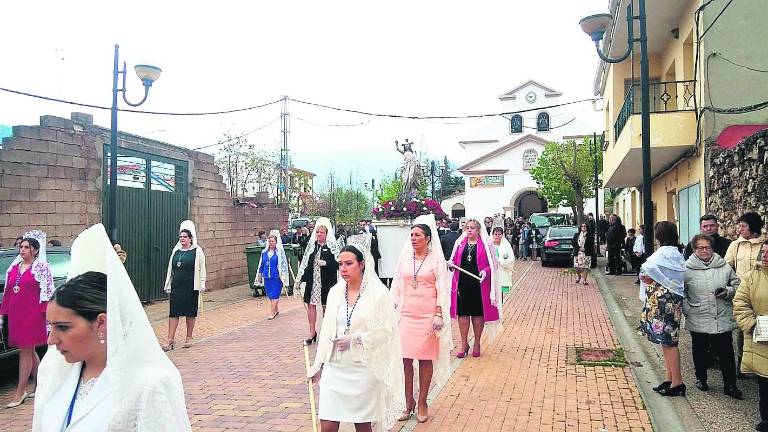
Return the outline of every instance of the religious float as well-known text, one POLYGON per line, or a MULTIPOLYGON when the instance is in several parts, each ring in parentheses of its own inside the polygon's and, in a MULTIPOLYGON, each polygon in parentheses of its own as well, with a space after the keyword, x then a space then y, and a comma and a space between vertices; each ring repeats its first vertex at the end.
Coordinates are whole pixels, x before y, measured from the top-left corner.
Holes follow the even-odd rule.
MULTIPOLYGON (((404 156, 404 164, 402 169, 403 189, 397 198, 385 201, 373 208, 372 213, 376 219, 375 225, 377 230, 378 246, 382 257, 379 263, 379 278, 394 278, 398 257, 403 247, 410 239, 410 229, 413 219, 424 214, 434 214, 436 219, 448 217, 438 202, 430 198, 418 198, 418 190, 420 167, 411 149, 412 143, 406 140, 401 149, 397 141, 395 141, 397 150, 404 156)), ((439 248, 438 233, 433 233, 433 238, 439 248)))

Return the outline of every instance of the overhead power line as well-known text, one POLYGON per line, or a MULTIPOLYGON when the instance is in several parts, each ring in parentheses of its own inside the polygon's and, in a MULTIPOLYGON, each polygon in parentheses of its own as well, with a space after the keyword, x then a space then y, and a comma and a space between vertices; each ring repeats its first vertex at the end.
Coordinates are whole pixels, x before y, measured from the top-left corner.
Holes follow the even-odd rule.
POLYGON ((337 111, 377 117, 396 118, 404 119, 423 120, 460 119, 467 119, 489 117, 495 117, 544 110, 564 106, 586 102, 594 102, 602 98, 592 98, 584 99, 546 106, 514 111, 495 113, 478 114, 458 116, 422 116, 375 113, 358 110, 342 108, 311 102, 290 98, 291 101, 298 103, 327 109, 337 111))
MULTIPOLYGON (((280 99, 274 101, 258 105, 234 109, 220 111, 202 112, 167 112, 151 111, 128 109, 122 109, 118 108, 118 111, 123 112, 138 113, 142 114, 172 116, 201 116, 218 115, 234 113, 252 110, 265 107, 281 101, 280 99)), ((56 98, 0 87, 0 91, 55 102, 88 108, 107 110, 111 110, 111 107, 85 103, 56 98)))
POLYGON ((703 32, 700 36, 698 40, 701 41, 707 33, 715 24, 723 14, 733 2, 733 0, 729 0, 728 2, 714 19, 710 24, 703 32))
POLYGON ((259 131, 274 123, 278 121, 282 117, 277 117, 269 122, 257 128, 239 135, 231 137, 225 140, 210 144, 194 148, 192 150, 199 150, 220 145, 222 145, 237 139, 242 138, 259 131))

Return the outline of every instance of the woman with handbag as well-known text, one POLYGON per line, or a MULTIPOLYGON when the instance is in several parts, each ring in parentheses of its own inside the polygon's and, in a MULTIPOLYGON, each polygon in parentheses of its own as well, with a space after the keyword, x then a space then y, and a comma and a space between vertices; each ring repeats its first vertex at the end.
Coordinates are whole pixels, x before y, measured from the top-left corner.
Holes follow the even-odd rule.
POLYGON ((594 254, 594 237, 590 232, 587 223, 582 223, 578 232, 574 234, 571 244, 573 249, 573 256, 574 268, 577 275, 576 284, 580 283, 583 276, 583 285, 588 285, 587 279, 591 266, 592 255, 594 254))
POLYGON ((760 260, 753 270, 749 271, 745 274, 733 300, 734 316, 739 327, 744 334, 744 354, 741 366, 741 372, 757 374, 758 387, 760 422, 755 429, 759 431, 768 431, 768 338, 765 334, 758 341, 753 340, 753 332, 759 316, 761 320, 768 319, 768 239, 762 245, 762 255, 760 260))

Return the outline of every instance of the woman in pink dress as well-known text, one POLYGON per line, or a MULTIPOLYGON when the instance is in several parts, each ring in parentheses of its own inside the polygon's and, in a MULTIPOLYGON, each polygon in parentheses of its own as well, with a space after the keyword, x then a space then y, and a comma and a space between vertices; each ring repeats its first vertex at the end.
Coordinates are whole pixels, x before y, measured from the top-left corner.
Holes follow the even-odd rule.
POLYGON ((5 406, 11 409, 22 404, 26 398, 34 396, 34 389, 30 394, 26 391, 30 377, 36 380, 37 370, 40 360, 35 350, 36 346, 46 344, 47 338, 46 318, 45 317, 47 302, 54 290, 53 277, 45 257, 46 235, 41 231, 34 230, 26 233, 19 247, 20 252, 7 271, 5 289, 0 307, 0 327, 5 319, 8 326, 9 345, 19 348, 19 375, 17 388, 12 401, 5 406))
POLYGON ((497 258, 493 244, 485 229, 477 219, 468 219, 465 224, 465 233, 456 240, 449 265, 453 272, 451 296, 451 318, 457 318, 461 337, 462 348, 457 354, 457 358, 465 358, 469 350, 468 335, 471 321, 474 335, 473 357, 481 356, 480 345, 484 327, 488 327, 491 339, 498 333, 501 323, 500 311, 502 307, 502 298, 497 258))
POLYGON ((450 325, 445 325, 442 312, 450 307, 450 275, 439 243, 433 248, 432 236, 437 230, 433 214, 418 217, 411 230, 410 242, 405 245, 399 259, 391 290, 398 317, 404 369, 406 409, 398 419, 405 422, 415 411, 418 422, 422 423, 428 420, 427 396, 432 382, 442 386, 450 375, 450 351, 452 347, 452 339, 450 325), (414 395, 414 377, 416 377, 418 389, 418 404, 414 395))

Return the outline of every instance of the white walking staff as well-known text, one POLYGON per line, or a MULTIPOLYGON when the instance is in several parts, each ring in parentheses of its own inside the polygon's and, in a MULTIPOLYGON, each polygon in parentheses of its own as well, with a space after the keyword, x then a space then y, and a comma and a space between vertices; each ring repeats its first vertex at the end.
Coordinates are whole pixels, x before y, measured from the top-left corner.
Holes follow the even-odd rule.
MULTIPOLYGON (((308 386, 310 403, 313 432, 317 432, 317 415, 315 403, 314 392, 312 380, 311 377, 307 380, 308 386)), ((309 374, 311 365, 310 364, 309 351, 308 346, 305 341, 303 347, 304 351, 305 363, 307 374, 309 374)))
POLYGON ((482 281, 482 278, 478 276, 473 274, 466 270, 454 264, 449 262, 448 265, 452 268, 460 271, 478 280, 478 281, 482 281))

